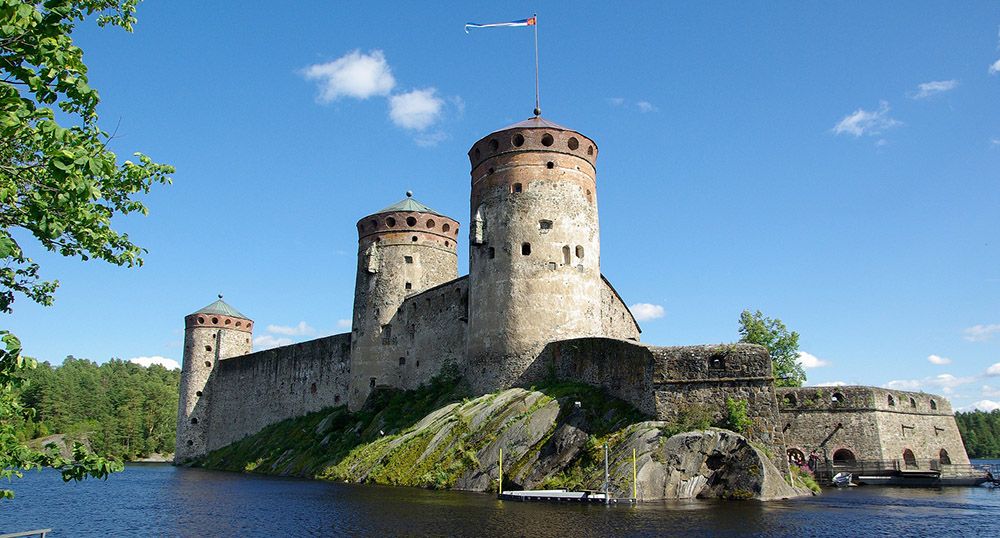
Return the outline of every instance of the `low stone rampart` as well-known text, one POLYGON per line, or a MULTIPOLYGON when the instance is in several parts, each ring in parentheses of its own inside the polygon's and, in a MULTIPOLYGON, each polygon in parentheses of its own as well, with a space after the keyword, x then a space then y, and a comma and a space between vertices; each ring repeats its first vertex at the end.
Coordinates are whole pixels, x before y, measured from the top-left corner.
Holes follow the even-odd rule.
POLYGON ((202 405, 211 402, 207 409, 207 450, 215 450, 256 432, 271 424, 328 407, 346 404, 349 376, 350 334, 346 333, 254 353, 220 361, 205 388, 206 397, 201 400, 202 405))

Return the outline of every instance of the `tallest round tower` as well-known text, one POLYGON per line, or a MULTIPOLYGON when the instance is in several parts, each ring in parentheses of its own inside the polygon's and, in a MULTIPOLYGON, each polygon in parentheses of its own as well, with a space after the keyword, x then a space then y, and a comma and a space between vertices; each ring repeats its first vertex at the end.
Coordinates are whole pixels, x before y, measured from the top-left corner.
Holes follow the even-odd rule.
POLYGON ((471 166, 470 273, 468 356, 467 375, 474 389, 480 393, 536 380, 543 373, 532 367, 540 351, 550 341, 601 334, 600 306, 601 288, 599 228, 596 193, 596 143, 584 135, 536 116, 490 134, 474 144, 469 152, 471 166))

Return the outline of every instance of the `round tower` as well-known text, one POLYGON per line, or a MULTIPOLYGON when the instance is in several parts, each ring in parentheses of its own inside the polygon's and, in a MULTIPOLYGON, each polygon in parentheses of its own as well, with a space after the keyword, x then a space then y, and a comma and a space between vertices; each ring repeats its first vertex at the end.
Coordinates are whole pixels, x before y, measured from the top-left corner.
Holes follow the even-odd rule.
POLYGON ((350 409, 357 409, 364 403, 372 389, 379 385, 396 385, 399 375, 392 375, 399 367, 399 356, 405 356, 405 348, 412 334, 398 322, 397 311, 406 297, 457 278, 457 239, 460 223, 414 200, 410 191, 403 200, 359 220, 357 226, 359 235, 358 258, 352 330, 350 409))
POLYGON ((205 399, 206 386, 220 360, 252 353, 252 333, 253 321, 248 318, 222 300, 221 294, 218 300, 185 317, 185 333, 176 436, 175 464, 207 453, 207 429, 210 418, 205 399))
POLYGON ((544 373, 530 367, 544 346, 550 341, 601 334, 600 303, 602 284, 599 261, 600 250, 596 187, 596 143, 582 134, 536 116, 493 133, 476 142, 469 151, 471 166, 469 320, 467 377, 478 394, 537 380, 544 373))

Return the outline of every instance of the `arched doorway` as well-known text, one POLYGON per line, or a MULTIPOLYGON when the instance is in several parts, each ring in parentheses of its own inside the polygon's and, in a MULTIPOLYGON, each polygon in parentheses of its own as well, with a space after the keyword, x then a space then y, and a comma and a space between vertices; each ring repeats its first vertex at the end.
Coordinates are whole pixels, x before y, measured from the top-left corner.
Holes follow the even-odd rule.
POLYGON ((941 449, 939 453, 939 459, 941 464, 949 465, 951 462, 950 457, 946 449, 941 449))
POLYGON ((914 469, 918 468, 917 464, 916 459, 913 452, 909 449, 905 449, 903 452, 903 457, 905 468, 910 469, 914 469))
POLYGON ((835 451, 833 455, 833 461, 834 465, 845 465, 852 464, 856 462, 856 458, 852 451, 844 448, 835 451))
POLYGON ((806 465, 806 459, 804 453, 800 450, 796 448, 789 448, 787 451, 787 456, 789 465, 794 465, 800 467, 806 465))

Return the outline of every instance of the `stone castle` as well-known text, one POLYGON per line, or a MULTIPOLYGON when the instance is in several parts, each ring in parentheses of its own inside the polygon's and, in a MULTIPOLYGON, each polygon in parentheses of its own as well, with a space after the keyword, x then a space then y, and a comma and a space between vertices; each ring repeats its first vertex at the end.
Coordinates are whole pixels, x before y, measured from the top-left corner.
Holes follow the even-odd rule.
POLYGON ((721 418, 727 398, 746 401, 754 425, 749 437, 792 459, 819 449, 830 457, 866 459, 949 459, 957 464, 969 462, 948 404, 943 398, 864 387, 829 389, 776 389, 767 349, 749 344, 661 347, 639 343, 640 327, 601 269, 596 174, 597 144, 585 135, 536 116, 486 135, 470 148, 469 275, 458 277, 459 222, 408 197, 358 221, 358 258, 351 332, 252 353, 252 320, 220 299, 186 317, 175 462, 182 463, 250 435, 273 423, 340 404, 358 410, 376 388, 413 389, 447 369, 459 373, 477 394, 554 379, 595 385, 657 419, 672 421, 697 406, 721 418))

